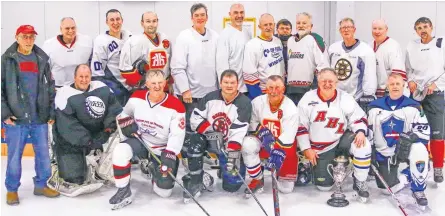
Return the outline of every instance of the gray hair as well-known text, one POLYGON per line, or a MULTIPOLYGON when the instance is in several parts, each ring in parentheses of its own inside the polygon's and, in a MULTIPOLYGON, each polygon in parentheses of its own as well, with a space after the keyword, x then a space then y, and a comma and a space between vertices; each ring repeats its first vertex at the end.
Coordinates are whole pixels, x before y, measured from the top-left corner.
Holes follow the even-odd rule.
POLYGON ((350 22, 354 25, 352 26, 355 26, 355 23, 353 19, 349 17, 345 17, 347 18, 343 18, 343 19, 339 21, 339 25, 340 27, 342 23, 345 22, 349 21, 350 22))
POLYGON ((318 80, 320 78, 322 74, 329 73, 333 74, 333 76, 334 74, 336 78, 337 76, 337 71, 336 73, 335 69, 328 67, 326 68, 324 68, 319 71, 317 76, 318 80))
POLYGON ((285 83, 284 78, 282 76, 278 75, 272 75, 268 77, 268 80, 276 81, 280 80, 283 84, 284 85, 285 83))
POLYGON ((204 8, 204 9, 206 13, 206 16, 208 11, 208 10, 206 6, 202 3, 195 3, 197 4, 193 4, 190 10, 192 18, 193 16, 193 14, 198 10, 202 8, 204 8))
POLYGON ((62 25, 63 21, 64 21, 68 19, 71 19, 74 23, 75 21, 73 17, 63 17, 60 22, 62 25))
POLYGON ((145 81, 148 81, 151 77, 155 76, 159 76, 160 74, 165 80, 165 75, 163 71, 159 70, 148 70, 147 72, 146 70, 145 77, 145 81))
POLYGON ((296 17, 300 16, 304 16, 308 17, 308 18, 311 22, 312 24, 312 15, 310 13, 306 12, 301 12, 303 13, 298 13, 296 17))

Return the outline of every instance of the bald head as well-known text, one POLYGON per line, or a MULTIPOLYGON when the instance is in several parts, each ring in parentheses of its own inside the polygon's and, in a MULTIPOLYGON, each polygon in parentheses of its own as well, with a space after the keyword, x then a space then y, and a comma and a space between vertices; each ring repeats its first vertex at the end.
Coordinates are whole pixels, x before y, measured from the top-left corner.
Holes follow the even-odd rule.
POLYGON ((239 9, 244 11, 244 7, 243 5, 239 3, 234 3, 236 4, 232 4, 230 8, 230 12, 234 12, 232 11, 237 10, 239 9))
POLYGON ((245 15, 244 7, 242 4, 237 3, 231 5, 229 14, 231 21, 231 25, 235 28, 239 30, 241 30, 243 23, 245 15))
POLYGON ((156 13, 151 11, 146 11, 148 12, 144 12, 141 17, 141 20, 143 23, 144 19, 158 19, 158 17, 156 13))
POLYGON ((372 35, 377 43, 380 43, 384 41, 387 37, 388 26, 387 25, 385 20, 383 19, 377 19, 372 22, 372 35))
POLYGON ((274 18, 271 14, 267 13, 265 13, 260 16, 259 24, 261 25, 263 23, 270 23, 270 22, 274 23, 274 18))

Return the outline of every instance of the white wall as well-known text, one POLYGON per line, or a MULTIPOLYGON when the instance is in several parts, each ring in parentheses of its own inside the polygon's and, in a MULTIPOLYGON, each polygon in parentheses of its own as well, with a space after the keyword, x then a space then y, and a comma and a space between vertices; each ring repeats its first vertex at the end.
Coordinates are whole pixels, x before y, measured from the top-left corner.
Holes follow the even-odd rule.
MULTIPOLYGON (((1 50, 2 54, 11 44, 14 40, 15 31, 19 25, 30 24, 34 26, 39 34, 36 40, 36 45, 41 45, 47 39, 59 34, 60 18, 70 16, 75 19, 78 27, 78 32, 94 37, 107 29, 105 22, 105 14, 107 10, 114 8, 121 11, 124 21, 123 28, 131 31, 134 33, 142 33, 142 29, 140 25, 141 14, 146 11, 154 11, 158 14, 159 20, 159 30, 167 34, 173 41, 180 31, 191 26, 190 13, 190 7, 194 2, 122 2, 118 1, 110 2, 99 1, 81 2, 63 2, 44 1, 40 2, 2 2, 1 17, 2 33, 1 50)), ((325 11, 328 11, 329 3, 323 2, 269 2, 265 1, 257 2, 249 1, 243 2, 246 12, 246 17, 255 17, 258 19, 260 15, 267 12, 272 14, 275 18, 276 23, 279 19, 286 18, 294 25, 297 13, 306 12, 313 14, 314 31, 327 39, 329 38, 329 17, 325 16, 325 11)), ((207 26, 219 32, 223 29, 223 17, 228 15, 229 9, 232 2, 204 2, 208 8, 209 19, 207 26)))

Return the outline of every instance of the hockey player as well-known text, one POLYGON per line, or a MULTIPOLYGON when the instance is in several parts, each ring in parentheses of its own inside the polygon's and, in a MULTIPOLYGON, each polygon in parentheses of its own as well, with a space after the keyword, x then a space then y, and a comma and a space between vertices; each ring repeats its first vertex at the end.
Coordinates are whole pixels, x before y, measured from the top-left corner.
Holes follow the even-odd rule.
POLYGON ((144 30, 143 34, 134 35, 126 41, 121 51, 119 67, 122 77, 126 80, 122 85, 127 85, 135 90, 137 89, 139 84, 143 87, 145 82, 141 80, 146 70, 162 70, 167 80, 170 75, 171 44, 169 38, 163 33, 157 31, 159 20, 157 14, 153 12, 144 12, 141 17, 141 26, 144 30))
POLYGON ((80 64, 74 70, 74 84, 64 86, 58 90, 55 100, 56 114, 56 122, 53 129, 54 143, 54 150, 56 157, 58 172, 54 173, 48 184, 65 196, 76 196, 80 194, 93 192, 102 186, 102 183, 96 180, 95 175, 95 164, 96 160, 92 163, 85 157, 92 158, 98 154, 97 149, 102 150, 102 145, 106 143, 109 137, 116 129, 116 116, 121 112, 122 108, 112 92, 105 84, 99 81, 91 81, 91 71, 88 64, 80 64))
MULTIPOLYGON (((429 158, 426 146, 430 138, 430 130, 428 122, 419 103, 403 95, 403 89, 405 85, 403 74, 394 73, 389 75, 387 83, 387 87, 389 95, 374 101, 369 104, 370 109, 369 114, 369 127, 373 136, 372 142, 375 147, 375 162, 377 169, 394 194, 401 190, 408 184, 410 184, 413 195, 419 205, 424 206, 429 205, 424 193, 426 186, 426 181, 428 176, 429 158), (399 164, 404 162, 408 163, 408 167, 404 169, 400 175, 398 171, 399 164)), ((385 194, 387 190, 380 180, 376 178, 377 185, 385 194)))
POLYGON ((112 160, 115 179, 115 184, 118 189, 116 193, 108 202, 113 205, 113 209, 122 207, 131 203, 130 176, 131 167, 130 160, 135 154, 141 160, 148 160, 146 168, 152 176, 153 191, 160 196, 165 198, 170 196, 175 182, 168 174, 170 171, 175 177, 177 173, 179 164, 177 156, 180 152, 183 145, 185 133, 185 109, 182 103, 174 96, 166 93, 163 90, 166 84, 165 76, 161 70, 149 70, 145 75, 146 84, 147 89, 135 91, 124 108, 122 113, 118 117, 118 121, 119 127, 126 140, 122 141, 114 148, 112 160), (155 154, 161 161, 160 165, 156 160, 151 153, 155 154), (148 153, 146 146, 150 147, 154 152, 148 153), (134 135, 141 139, 133 138, 134 135))
POLYGON ((445 87, 445 46, 444 37, 432 37, 433 26, 431 20, 425 17, 421 17, 415 23, 414 29, 420 38, 410 42, 407 47, 406 66, 408 81, 408 86, 415 100, 421 103, 431 128, 430 147, 433 161, 434 173, 434 181, 438 183, 443 182, 443 177, 442 168, 443 168, 445 137, 445 99, 444 95, 445 87))
POLYGON ((97 36, 94 42, 93 54, 92 56, 91 67, 93 74, 92 79, 101 81, 111 88, 116 97, 121 105, 125 105, 129 97, 129 87, 125 82, 120 72, 119 67, 120 56, 121 50, 126 40, 131 36, 131 32, 122 29, 123 18, 119 10, 112 9, 106 12, 106 23, 110 29, 104 33, 97 36))
POLYGON ((353 178, 354 180, 353 187, 362 201, 366 201, 369 196, 366 180, 371 162, 371 145, 366 137, 367 127, 366 115, 351 95, 341 90, 337 89, 338 76, 333 68, 325 68, 320 71, 318 75, 318 89, 312 90, 305 94, 298 104, 300 119, 300 125, 298 129, 297 138, 298 143, 306 158, 312 162, 313 168, 314 181, 317 188, 323 191, 329 191, 334 184, 334 180, 343 174, 335 172, 334 158, 349 158, 349 155, 353 155, 352 163, 354 167, 353 178), (329 169, 330 164, 334 164, 334 169, 329 169))
MULTIPOLYGON (((241 169, 243 177, 245 173, 244 166, 240 168, 241 144, 247 132, 251 116, 252 106, 250 100, 244 94, 240 94, 237 89, 238 83, 238 74, 233 70, 226 70, 221 75, 220 81, 221 90, 214 91, 208 94, 198 103, 198 107, 194 109, 190 119, 191 125, 191 129, 197 133, 190 136, 190 140, 185 142, 190 146, 183 146, 188 150, 181 155, 188 156, 188 168, 190 171, 183 179, 184 184, 191 194, 197 197, 201 194, 201 190, 205 189, 203 179, 204 175, 203 168, 203 155, 205 150, 217 152, 210 152, 218 154, 223 181, 222 185, 223 189, 229 192, 236 192, 241 186, 243 180, 238 177, 237 172, 241 169), (218 147, 212 145, 216 143, 206 139, 206 135, 213 134, 217 132, 222 134, 224 149, 228 158, 225 157, 224 153, 220 153, 218 147)), ((184 194, 185 201, 190 198, 185 192, 184 194)))
POLYGON ((292 35, 291 36, 292 30, 292 25, 290 21, 286 19, 282 19, 278 21, 276 25, 277 34, 273 35, 278 38, 279 38, 282 44, 283 48, 283 50, 282 50, 285 68, 284 71, 285 76, 287 75, 288 69, 288 40, 292 35))
POLYGON ((238 3, 232 5, 230 9, 229 15, 231 19, 231 23, 223 30, 218 40, 216 52, 216 63, 217 75, 218 79, 225 70, 229 69, 233 70, 237 73, 239 78, 238 83, 239 84, 238 89, 241 93, 246 93, 247 89, 244 83, 242 71, 242 65, 243 61, 245 44, 252 38, 252 33, 243 27, 243 22, 245 15, 244 5, 238 3))
POLYGON ((288 42, 289 54, 287 77, 287 84, 286 95, 297 105, 299 101, 307 91, 309 91, 314 84, 313 82, 316 77, 316 72, 329 66, 326 48, 322 37, 315 33, 311 32, 313 24, 312 23, 312 16, 307 13, 302 13, 297 15, 297 23, 296 21, 297 34, 291 37, 288 42))
MULTIPOLYGON (((283 78, 278 75, 273 75, 267 78, 266 87, 266 95, 259 96, 252 101, 252 116, 249 127, 249 131, 254 133, 245 137, 242 144, 242 154, 248 173, 252 179, 249 185, 249 187, 253 193, 259 193, 263 191, 264 183, 264 178, 261 160, 268 160, 264 164, 267 169, 275 168, 278 174, 278 190, 284 193, 289 193, 293 191, 295 180, 296 182, 297 166, 298 162, 295 138, 298 126, 298 116, 297 108, 293 102, 284 95, 285 87, 283 78)), ((250 191, 245 189, 246 197, 250 197, 250 191)))
MULTIPOLYGON (((376 93, 376 97, 379 98, 385 96, 387 92, 386 87, 387 80, 388 76, 392 73, 396 73, 400 74, 406 79, 405 65, 401 48, 398 42, 392 38, 387 36, 388 28, 386 22, 382 19, 378 19, 373 21, 372 26, 372 35, 374 39, 372 43, 373 47, 376 57, 376 69, 377 75, 378 85, 376 93)), ((408 88, 404 88, 407 90, 403 93, 409 97, 409 93, 408 88)))
POLYGON ((74 71, 77 65, 89 63, 93 47, 93 40, 88 36, 77 33, 77 27, 73 18, 69 17, 62 18, 60 28, 61 34, 49 39, 45 41, 42 48, 50 58, 50 66, 55 82, 56 90, 65 85, 69 85, 73 83, 74 71))
POLYGON ((376 62, 375 55, 372 49, 365 43, 355 38, 355 32, 356 30, 354 22, 351 18, 344 18, 339 23, 339 30, 343 40, 335 43, 330 46, 328 52, 331 67, 335 69, 339 80, 338 88, 352 95, 366 113, 367 104, 375 99, 375 94, 377 87, 376 62))
POLYGON ((250 99, 252 99, 266 92, 266 83, 269 76, 274 75, 284 76, 284 64, 282 51, 283 47, 280 40, 273 35, 275 22, 273 16, 268 13, 261 15, 258 27, 261 29, 261 35, 250 40, 245 47, 243 63, 243 71, 244 81, 248 90, 248 95, 250 99))
POLYGON ((186 130, 191 132, 190 125, 190 116, 192 111, 197 105, 199 100, 209 93, 217 89, 216 54, 217 41, 219 36, 217 32, 205 26, 208 19, 207 7, 201 3, 193 4, 190 10, 193 26, 180 32, 175 43, 175 51, 173 54, 171 67, 173 79, 177 81, 174 84, 174 93, 183 101, 186 108, 186 130))

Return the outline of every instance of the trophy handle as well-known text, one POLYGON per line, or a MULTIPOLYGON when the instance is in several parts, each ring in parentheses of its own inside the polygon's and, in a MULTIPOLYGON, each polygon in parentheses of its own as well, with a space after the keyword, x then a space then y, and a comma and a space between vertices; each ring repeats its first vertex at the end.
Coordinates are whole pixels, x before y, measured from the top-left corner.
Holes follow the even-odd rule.
POLYGON ((329 175, 330 175, 332 179, 334 178, 333 175, 330 170, 331 168, 333 171, 333 165, 332 164, 328 164, 327 167, 327 171, 329 175))

